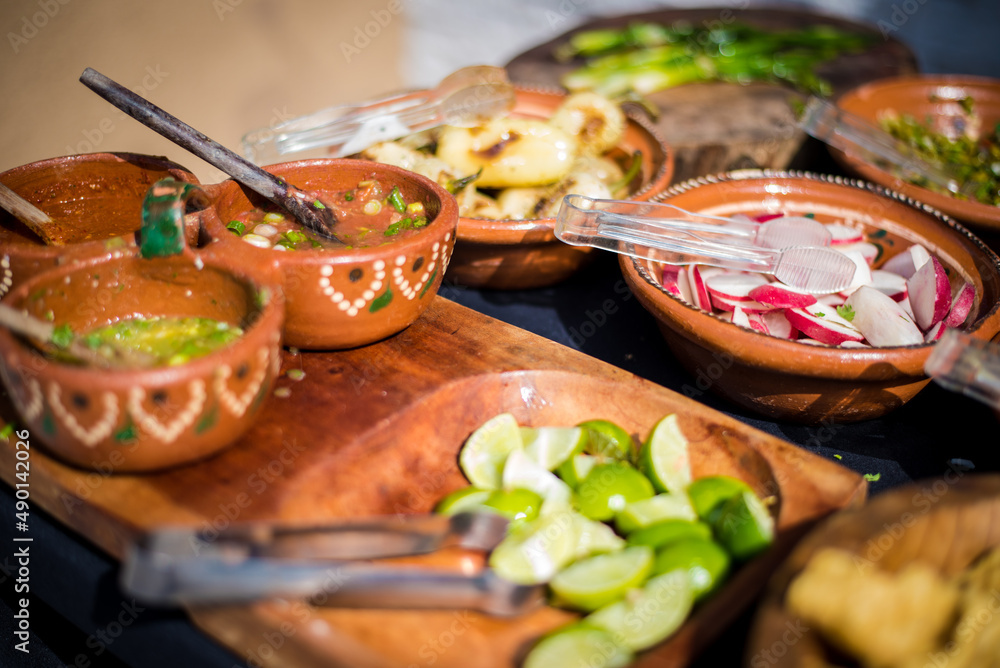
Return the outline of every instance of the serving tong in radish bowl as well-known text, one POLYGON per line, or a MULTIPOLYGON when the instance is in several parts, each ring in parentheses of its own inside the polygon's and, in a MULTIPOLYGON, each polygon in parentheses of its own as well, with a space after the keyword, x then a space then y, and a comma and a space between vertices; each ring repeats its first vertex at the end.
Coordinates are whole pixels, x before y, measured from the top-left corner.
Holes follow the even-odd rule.
POLYGON ((491 568, 436 570, 426 566, 378 561, 388 558, 430 554, 449 547, 488 552, 506 536, 508 519, 493 513, 466 513, 451 515, 382 516, 330 523, 299 526, 273 522, 252 522, 233 525, 218 532, 186 528, 166 528, 153 531, 134 543, 125 558, 121 577, 123 589, 138 600, 151 605, 239 604, 270 597, 308 598, 314 604, 341 607, 471 609, 498 616, 515 616, 544 602, 544 586, 522 585, 502 579, 491 568))
POLYGON ((675 265, 701 264, 735 270, 770 274, 786 285, 805 292, 830 293, 846 289, 853 281, 857 266, 849 257, 829 247, 832 235, 824 225, 810 218, 785 216, 759 223, 744 217, 729 218, 693 213, 669 204, 591 198, 573 193, 565 197, 558 213, 555 234, 560 240, 571 245, 595 247, 634 257, 675 265))

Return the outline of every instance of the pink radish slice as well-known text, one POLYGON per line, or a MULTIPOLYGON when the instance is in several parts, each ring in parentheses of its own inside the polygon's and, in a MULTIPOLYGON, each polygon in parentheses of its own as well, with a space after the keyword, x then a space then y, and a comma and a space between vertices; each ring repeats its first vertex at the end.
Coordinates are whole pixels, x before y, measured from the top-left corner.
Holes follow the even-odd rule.
POLYGON ((903 346, 924 343, 924 335, 893 298, 870 286, 862 286, 848 298, 846 305, 852 308, 854 313, 852 323, 864 336, 868 343, 874 346, 903 346))
POLYGON ((825 295, 818 295, 817 298, 818 303, 819 303, 834 307, 843 305, 847 297, 839 293, 832 293, 825 295))
POLYGON ((882 265, 881 269, 898 274, 908 279, 924 264, 930 259, 930 254, 921 244, 913 244, 903 251, 889 259, 882 265))
POLYGON ((900 275, 895 273, 883 270, 872 270, 872 281, 871 286, 886 294, 897 302, 899 302, 908 296, 906 279, 900 275))
POLYGON ((751 327, 750 322, 745 311, 738 305, 736 305, 732 313, 732 323, 749 329, 751 327))
POLYGON ((669 293, 680 298, 681 292, 678 284, 678 280, 679 267, 668 265, 663 268, 661 282, 664 289, 669 293))
POLYGON ((766 324, 762 319, 764 314, 760 313, 748 313, 747 316, 751 329, 766 334, 771 334, 766 324))
POLYGON ((913 310, 916 323, 922 330, 926 331, 932 326, 946 317, 951 307, 952 299, 950 284, 945 270, 941 264, 934 256, 918 269, 908 280, 907 285, 910 303, 913 310))
POLYGON ((970 312, 974 303, 975 297, 975 287, 966 281, 956 293, 952 301, 950 311, 943 321, 946 326, 951 327, 959 327, 964 323, 970 312))
POLYGON ((833 245, 852 244, 864 241, 864 235, 861 230, 839 223, 829 223, 825 226, 832 236, 831 243, 833 245))
POLYGON ((837 315, 834 309, 825 305, 815 304, 809 307, 790 309, 785 310, 785 314, 791 325, 800 331, 805 335, 822 343, 830 345, 839 345, 847 341, 855 341, 862 342, 864 338, 860 331, 851 323, 837 315))
POLYGON ((748 294, 750 298, 760 303, 779 308, 801 308, 817 303, 817 299, 813 294, 799 292, 778 283, 770 283, 753 288, 748 294))
POLYGON ((677 280, 677 286, 680 293, 679 295, 682 300, 688 304, 694 305, 694 303, 690 287, 690 281, 688 277, 688 271, 687 267, 681 267, 679 270, 677 280))
POLYGON ((779 338, 788 339, 793 339, 797 338, 798 332, 790 323, 783 310, 775 310, 768 312, 759 314, 760 319, 770 334, 779 338))
POLYGON ((931 327, 926 334, 924 338, 925 342, 932 342, 940 339, 946 329, 948 328, 945 321, 941 321, 931 327))
POLYGON ((711 299, 702 276, 701 271, 698 265, 693 265, 688 268, 688 276, 693 304, 700 309, 707 311, 712 311, 712 306, 711 299))
POLYGON ((841 245, 837 245, 835 249, 842 251, 855 251, 861 254, 864 258, 867 264, 871 266, 879 256, 880 251, 879 247, 871 243, 862 241, 862 242, 841 245))
POLYGON ((775 309, 775 307, 757 302, 753 300, 735 300, 717 296, 712 293, 711 298, 712 305, 717 309, 723 311, 732 311, 736 306, 740 306, 745 312, 755 312, 760 313, 770 311, 775 309))
POLYGON ((759 286, 769 284, 768 279, 761 274, 751 273, 718 273, 705 279, 706 288, 712 297, 720 297, 727 300, 738 301, 750 301, 749 292, 759 286))
POLYGON ((759 223, 767 222, 767 221, 778 218, 783 217, 784 213, 775 213, 771 214, 761 214, 753 218, 753 220, 759 223))

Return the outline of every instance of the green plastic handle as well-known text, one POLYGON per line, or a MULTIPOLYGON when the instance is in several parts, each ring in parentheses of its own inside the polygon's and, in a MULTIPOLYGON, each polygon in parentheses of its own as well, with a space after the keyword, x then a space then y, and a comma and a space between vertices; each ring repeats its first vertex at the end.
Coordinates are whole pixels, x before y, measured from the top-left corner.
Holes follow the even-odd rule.
POLYGON ((196 185, 178 181, 171 176, 153 184, 148 190, 142 205, 141 221, 140 252, 143 258, 166 257, 182 253, 185 248, 184 220, 185 208, 188 201, 194 198, 204 202, 206 198, 203 190, 196 185))

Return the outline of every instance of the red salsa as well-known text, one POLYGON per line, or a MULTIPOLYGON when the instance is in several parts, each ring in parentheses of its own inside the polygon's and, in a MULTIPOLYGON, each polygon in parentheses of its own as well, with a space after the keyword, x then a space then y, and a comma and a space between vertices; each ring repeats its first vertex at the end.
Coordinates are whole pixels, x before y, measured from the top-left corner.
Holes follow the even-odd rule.
POLYGON ((326 238, 301 225, 289 214, 278 208, 256 208, 242 214, 227 224, 227 228, 251 245, 278 250, 337 250, 377 246, 410 236, 428 224, 427 212, 421 202, 407 202, 397 186, 389 188, 375 179, 360 181, 355 188, 344 191, 316 191, 308 193, 324 205, 333 209, 337 222, 334 231, 337 239, 326 238))

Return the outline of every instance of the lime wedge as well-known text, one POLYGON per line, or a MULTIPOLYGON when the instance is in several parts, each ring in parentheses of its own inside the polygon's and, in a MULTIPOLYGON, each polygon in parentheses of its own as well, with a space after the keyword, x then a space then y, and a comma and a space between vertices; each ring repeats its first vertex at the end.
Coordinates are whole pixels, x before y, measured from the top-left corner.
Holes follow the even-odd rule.
POLYGON ((679 519, 691 521, 698 519, 696 514, 687 496, 682 494, 663 493, 649 498, 629 503, 615 516, 615 525, 619 532, 626 535, 661 521, 669 519, 679 519))
POLYGON ((654 493, 651 483, 645 476, 632 466, 623 462, 613 461, 595 465, 577 489, 577 505, 581 513, 592 519, 603 521, 612 519, 616 514, 625 508, 628 503, 652 497, 654 493))
POLYGON ((558 630, 542 639, 530 651, 523 664, 523 668, 623 668, 633 662, 634 656, 631 651, 615 643, 613 637, 605 630, 581 624, 575 624, 558 630))
POLYGON ((573 427, 521 427, 520 432, 525 452, 546 469, 552 471, 572 456, 583 451, 587 441, 584 429, 573 427))
POLYGON ((466 441, 459 455, 459 463, 463 472, 472 485, 486 489, 498 489, 501 484, 501 475, 505 461, 510 453, 523 447, 517 422, 511 413, 502 413, 490 419, 474 431, 466 441))
POLYGON ((599 463, 599 458, 593 455, 580 453, 571 457, 561 464, 554 472, 572 488, 576 489, 579 485, 587 476, 595 464, 599 463))
POLYGON ((467 486, 454 491, 439 501, 435 508, 435 512, 440 514, 451 515, 464 511, 477 509, 482 507, 482 503, 493 493, 493 490, 483 489, 473 486, 467 486))
POLYGON ((541 496, 533 491, 521 488, 512 488, 491 491, 488 496, 482 503, 482 507, 496 512, 508 518, 512 523, 533 520, 538 516, 543 501, 541 496))
POLYGON ((602 522, 590 519, 579 513, 573 512, 573 517, 577 524, 578 540, 576 547, 574 558, 578 559, 596 554, 617 551, 623 549, 626 545, 625 540, 614 532, 610 526, 602 522))
POLYGON ((657 492, 683 493, 692 480, 688 442, 679 427, 677 414, 670 414, 661 419, 655 426, 643 445, 639 455, 638 464, 641 471, 647 475, 657 492))
POLYGON ((632 545, 646 545, 658 549, 680 540, 688 538, 697 538, 710 539, 712 535, 711 527, 704 522, 675 519, 667 519, 630 533, 627 538, 627 544, 632 545))
POLYGON ((744 491, 725 502, 720 508, 717 519, 712 526, 718 540, 734 559, 741 560, 751 558, 771 545, 774 539, 775 527, 774 519, 762 501, 751 491, 744 491))
POLYGON ((696 603, 716 590, 725 580, 729 572, 731 560, 729 554, 717 543, 711 539, 697 538, 689 538, 669 544, 657 553, 652 572, 657 575, 677 570, 681 570, 687 573, 696 603))
POLYGON ((568 512, 540 517, 513 529, 490 554, 489 565, 500 577, 519 584, 538 584, 547 582, 558 572, 573 560, 578 539, 577 525, 568 512))
POLYGON ((624 461, 632 461, 635 449, 634 442, 630 434, 619 425, 609 420, 601 419, 595 419, 582 422, 576 425, 586 430, 588 439, 585 452, 606 458, 624 461))
POLYGON ((586 617, 584 623, 602 628, 608 631, 617 642, 633 651, 641 651, 661 642, 678 630, 690 614, 693 604, 693 595, 687 574, 678 570, 653 577, 641 588, 628 591, 624 598, 599 609, 586 617))
POLYGON ((638 587, 644 582, 652 567, 654 554, 652 548, 644 546, 633 546, 620 551, 597 555, 575 562, 554 576, 549 584, 559 605, 585 611, 593 611, 622 597, 630 589, 638 587))
POLYGON ((504 489, 521 488, 533 491, 543 499, 540 511, 542 515, 570 510, 573 492, 568 485, 533 459, 524 450, 515 450, 508 456, 503 469, 501 481, 504 489))
POLYGON ((742 480, 733 477, 721 475, 703 477, 693 480, 687 489, 687 493, 696 512, 700 518, 710 523, 714 521, 723 503, 733 497, 745 491, 751 491, 750 486, 742 480))

